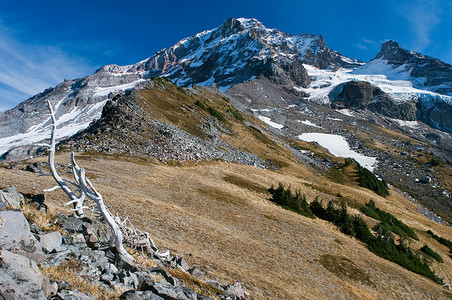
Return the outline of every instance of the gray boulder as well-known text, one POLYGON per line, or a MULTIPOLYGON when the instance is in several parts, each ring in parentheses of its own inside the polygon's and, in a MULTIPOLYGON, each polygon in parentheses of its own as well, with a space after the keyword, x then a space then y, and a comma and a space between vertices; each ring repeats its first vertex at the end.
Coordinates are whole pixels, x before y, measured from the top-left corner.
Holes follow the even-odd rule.
POLYGON ((52 232, 50 232, 39 236, 40 242, 44 251, 47 253, 51 252, 62 244, 62 236, 60 232, 56 231, 52 232))
POLYGON ((22 146, 16 147, 9 150, 1 156, 0 155, 0 160, 11 161, 17 161, 35 157, 46 153, 47 149, 46 147, 33 145, 24 145, 22 146))
POLYGON ((169 284, 161 283, 155 283, 153 287, 152 288, 152 292, 166 299, 190 300, 195 300, 198 298, 197 297, 196 293, 187 288, 179 286, 173 286, 169 284))
POLYGON ((71 245, 75 246, 79 248, 85 248, 87 245, 84 237, 83 234, 79 233, 78 234, 68 235, 63 238, 65 244, 67 245, 71 245))
POLYGON ((57 293, 58 298, 56 299, 73 300, 94 300, 96 299, 89 295, 87 295, 77 290, 73 290, 73 291, 64 290, 62 291, 57 293))
POLYGON ((35 262, 25 257, 11 252, 7 250, 0 250, 0 299, 22 299, 26 300, 31 299, 46 299, 45 295, 41 288, 44 282, 44 277, 35 262))
POLYGON ((20 205, 24 203, 24 198, 22 194, 18 193, 15 187, 11 186, 4 189, 0 191, 0 209, 1 209, 8 206, 11 208, 16 209, 20 209, 20 205))
POLYGON ((246 299, 246 296, 250 294, 243 288, 241 283, 239 281, 235 281, 233 285, 229 285, 226 290, 225 293, 226 296, 230 296, 233 299, 246 299))
POLYGON ((121 295, 120 298, 122 300, 139 300, 143 299, 150 300, 163 300, 165 299, 155 294, 151 291, 139 291, 131 290, 133 291, 128 291, 121 295))
POLYGON ((428 176, 422 176, 420 180, 419 179, 420 183, 422 183, 426 184, 431 182, 431 178, 428 176))
POLYGON ((30 231, 30 228, 28 223, 24 216, 22 211, 0 211, 0 246, 4 249, 31 259, 39 263, 43 262, 45 260, 45 256, 42 250, 42 246, 36 239, 30 231))

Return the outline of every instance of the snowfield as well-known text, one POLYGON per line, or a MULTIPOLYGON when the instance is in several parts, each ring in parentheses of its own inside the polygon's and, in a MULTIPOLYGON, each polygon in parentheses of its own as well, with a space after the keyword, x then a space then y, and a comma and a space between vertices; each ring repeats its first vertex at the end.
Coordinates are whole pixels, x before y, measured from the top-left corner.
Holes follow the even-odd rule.
MULTIPOLYGON (((103 106, 104 106, 107 100, 105 100, 98 103, 79 108, 74 108, 61 116, 56 120, 57 128, 57 140, 71 136, 88 127, 93 120, 100 118, 103 106)), ((34 144, 46 139, 50 138, 51 129, 50 124, 50 117, 40 124, 33 126, 25 133, 3 138, 0 138, 0 156, 12 148, 25 145, 34 144)))
POLYGON ((268 125, 274 128, 281 129, 285 126, 284 125, 273 122, 269 117, 266 117, 264 116, 259 115, 256 117, 268 125))
POLYGON ((393 69, 381 61, 373 61, 354 70, 342 69, 336 71, 322 70, 310 65, 305 64, 303 65, 307 71, 309 76, 313 79, 311 84, 308 88, 294 87, 298 90, 309 94, 309 100, 321 104, 326 104, 330 103, 329 94, 338 86, 349 81, 366 81, 379 88, 393 98, 397 102, 403 102, 407 101, 416 102, 421 102, 425 108, 432 107, 434 103, 442 101, 452 105, 452 96, 449 96, 415 88, 412 82, 408 81, 408 76, 404 68, 401 67, 393 69), (386 71, 388 75, 379 75, 386 71))
POLYGON ((323 128, 322 127, 309 121, 310 120, 298 120, 298 122, 299 122, 306 125, 319 128, 323 128))
POLYGON ((365 156, 354 151, 350 149, 348 142, 346 141, 344 137, 338 135, 321 133, 304 133, 298 136, 299 139, 308 142, 317 142, 321 146, 325 148, 332 154, 338 157, 342 157, 346 158, 349 157, 355 159, 359 164, 373 172, 377 162, 376 158, 372 157, 365 156))

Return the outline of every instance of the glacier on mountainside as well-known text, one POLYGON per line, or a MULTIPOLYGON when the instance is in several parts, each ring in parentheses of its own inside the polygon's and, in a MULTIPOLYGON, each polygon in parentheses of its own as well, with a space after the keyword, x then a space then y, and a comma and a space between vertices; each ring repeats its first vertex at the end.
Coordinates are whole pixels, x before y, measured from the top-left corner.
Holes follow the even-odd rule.
POLYGON ((380 62, 372 64, 369 66, 365 65, 354 70, 348 69, 341 69, 334 71, 319 69, 310 65, 304 64, 305 68, 312 79, 312 83, 307 88, 297 87, 295 89, 305 92, 309 94, 309 100, 320 104, 327 104, 330 102, 329 95, 337 86, 349 81, 366 81, 379 88, 390 96, 397 102, 409 101, 419 103, 426 109, 433 107, 435 103, 441 102, 445 102, 452 106, 452 96, 444 95, 420 89, 413 87, 413 83, 407 80, 408 76, 402 67, 394 69, 380 62), (388 71, 389 76, 392 80, 386 75, 381 75, 384 70, 388 71))

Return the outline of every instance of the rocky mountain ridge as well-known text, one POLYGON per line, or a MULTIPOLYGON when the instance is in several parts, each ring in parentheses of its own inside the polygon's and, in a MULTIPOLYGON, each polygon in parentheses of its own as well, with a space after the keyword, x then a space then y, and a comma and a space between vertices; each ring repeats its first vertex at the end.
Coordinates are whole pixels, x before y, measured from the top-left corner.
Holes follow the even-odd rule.
POLYGON ((426 89, 441 94, 452 95, 452 66, 435 58, 431 57, 412 51, 406 50, 400 47, 399 44, 393 41, 387 41, 382 45, 381 50, 373 60, 384 60, 394 69, 403 67, 410 76, 410 80, 414 86, 422 89, 426 89))
MULTIPOLYGON (((47 100, 55 107, 61 137, 67 137, 88 126, 91 121, 99 117, 105 101, 130 89, 145 87, 148 79, 154 76, 166 76, 181 86, 199 85, 209 86, 214 84, 232 96, 238 89, 251 101, 255 100, 247 96, 257 93, 270 94, 262 104, 276 107, 282 98, 294 105, 302 99, 327 104, 335 100, 329 98, 329 92, 339 84, 356 80, 367 81, 380 88, 396 101, 416 103, 421 113, 419 119, 441 130, 449 130, 452 126, 447 117, 450 112, 451 97, 447 95, 450 82, 450 65, 400 48, 394 43, 386 42, 375 60, 365 64, 358 60, 346 57, 327 47, 323 37, 310 34, 291 35, 275 29, 269 29, 256 19, 230 18, 217 28, 183 39, 170 48, 161 50, 149 58, 130 66, 108 65, 81 79, 69 80, 32 97, 11 110, 0 113, 0 152, 4 152, 13 147, 37 142, 48 134, 47 100), (411 66, 411 73, 405 70, 405 66, 411 66), (403 76, 393 77, 396 73, 403 76), (429 70, 424 72, 426 64, 429 70)), ((407 112, 400 115, 411 114, 407 112)))
MULTIPOLYGON (((184 126, 175 126, 156 119, 139 104, 137 100, 143 97, 135 93, 122 96, 118 96, 107 102, 103 109, 101 117, 83 131, 61 142, 66 146, 78 151, 83 151, 122 154, 132 155, 145 158, 152 157, 162 160, 174 160, 180 162, 206 160, 216 160, 231 161, 266 168, 265 162, 254 154, 234 148, 221 140, 220 135, 233 134, 214 117, 205 117, 199 125, 201 136, 197 136, 186 131, 184 126)), ((169 82, 163 87, 169 90, 177 88, 169 82)))

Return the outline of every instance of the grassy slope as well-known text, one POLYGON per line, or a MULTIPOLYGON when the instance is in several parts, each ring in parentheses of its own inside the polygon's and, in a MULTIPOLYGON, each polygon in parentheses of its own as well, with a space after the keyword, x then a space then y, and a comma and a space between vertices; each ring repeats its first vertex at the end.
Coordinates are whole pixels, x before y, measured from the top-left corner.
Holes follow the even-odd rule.
MULTIPOLYGON (((427 279, 412 273, 369 252, 361 243, 342 234, 332 225, 324 221, 308 219, 278 207, 268 201, 268 195, 259 189, 280 181, 302 190, 310 202, 319 194, 325 199, 333 197, 307 186, 310 178, 315 178, 316 185, 326 187, 324 191, 340 189, 342 194, 363 204, 371 198, 375 200, 378 206, 390 212, 420 232, 429 229, 442 236, 452 236, 452 229, 431 222, 416 211, 416 206, 406 199, 395 193, 385 200, 364 189, 340 186, 317 177, 305 169, 295 167, 287 172, 277 172, 229 163, 211 162, 179 167, 157 164, 147 164, 102 158, 92 158, 80 156, 80 164, 99 176, 93 180, 114 212, 119 212, 124 216, 129 215, 139 227, 150 232, 157 244, 185 256, 190 263, 198 265, 211 276, 225 281, 236 279, 242 279, 257 299, 281 297, 286 299, 313 298, 374 298, 376 294, 386 298, 441 298, 445 296, 442 289, 427 279), (346 258, 353 262, 352 269, 366 274, 364 282, 343 274, 338 274, 334 264, 330 271, 325 270, 324 255, 333 255, 339 262, 346 258)), ((0 186, 15 184, 20 191, 29 193, 36 192, 53 185, 51 178, 42 177, 35 181, 35 175, 28 172, 0 169, 0 186)), ((446 249, 421 232, 419 242, 414 242, 413 247, 422 247, 426 241, 431 248, 445 258, 445 263, 434 265, 442 274, 452 276, 452 262, 446 249)), ((52 192, 47 201, 56 209, 61 209, 60 204, 66 199, 58 192, 52 192)), ((58 162, 68 161, 68 155, 58 156, 58 162)))
MULTIPOLYGON (((441 236, 452 237, 452 229, 432 222, 419 213, 415 204, 393 191, 389 197, 381 198, 371 191, 358 187, 353 170, 346 169, 342 178, 329 174, 325 177, 296 163, 288 150, 248 127, 227 112, 231 105, 223 98, 205 91, 190 96, 170 86, 165 89, 141 92, 141 104, 155 118, 177 125, 198 136, 204 136, 198 129, 200 119, 211 115, 194 104, 197 99, 223 113, 227 120, 222 124, 234 133, 230 135, 224 134, 220 137, 231 145, 254 152, 265 160, 271 160, 282 168, 278 171, 264 170, 238 164, 219 162, 186 163, 177 167, 171 164, 157 163, 153 160, 93 154, 78 155, 79 164, 86 169, 96 188, 101 192, 112 211, 131 218, 138 227, 149 232, 161 248, 174 251, 209 274, 208 278, 216 278, 221 281, 241 280, 257 299, 317 299, 336 298, 359 299, 431 298, 438 299, 447 297, 444 290, 429 280, 406 270, 373 254, 361 243, 339 232, 333 224, 317 219, 309 219, 278 207, 269 201, 265 189, 279 182, 301 189, 309 201, 320 195, 324 201, 335 199, 337 194, 351 206, 349 213, 360 213, 356 208, 373 199, 378 207, 391 213, 413 228, 421 240, 412 242, 412 248, 419 249, 426 243, 444 258, 444 264, 432 262, 434 270, 447 278, 452 278, 452 262, 447 249, 424 232, 429 229, 441 236)), ((50 177, 38 177, 34 173, 0 168, 0 187, 14 185, 23 193, 37 193, 54 185, 50 177)), ((47 203, 57 210, 64 210, 60 205, 67 200, 60 191, 48 194, 47 203)), ((308 149, 328 158, 327 152, 309 143, 296 142, 298 147, 308 149)), ((266 124, 246 115, 245 120, 261 128, 266 124)), ((57 161, 64 164, 69 162, 68 153, 57 155, 57 161)), ((372 228, 376 220, 365 217, 372 228)))

